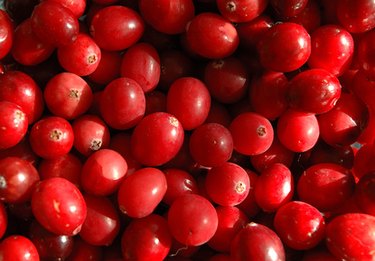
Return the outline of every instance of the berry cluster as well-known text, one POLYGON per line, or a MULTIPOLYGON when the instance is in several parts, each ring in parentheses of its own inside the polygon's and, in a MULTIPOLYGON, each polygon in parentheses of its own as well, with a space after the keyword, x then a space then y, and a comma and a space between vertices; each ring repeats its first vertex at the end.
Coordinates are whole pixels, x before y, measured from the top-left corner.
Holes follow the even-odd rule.
POLYGON ((31 261, 138 260, 281 261, 342 260, 375 261, 375 90, 375 2, 371 0, 6 0, 0 2, 0 260, 31 261))

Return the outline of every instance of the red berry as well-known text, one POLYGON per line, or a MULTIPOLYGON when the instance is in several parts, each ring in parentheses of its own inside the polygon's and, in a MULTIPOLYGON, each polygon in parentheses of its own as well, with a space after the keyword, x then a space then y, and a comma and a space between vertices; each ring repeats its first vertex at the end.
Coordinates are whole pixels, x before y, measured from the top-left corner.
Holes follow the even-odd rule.
POLYGON ((252 20, 259 16, 262 12, 266 9, 268 2, 267 0, 217 0, 216 3, 220 12, 222 16, 226 18, 232 22, 239 23, 247 22, 252 20))
POLYGON ((337 1, 336 13, 338 20, 349 32, 354 33, 360 33, 368 31, 375 27, 375 4, 373 1, 365 0, 351 1, 349 0, 337 1))
POLYGON ((44 228, 53 233, 71 236, 78 234, 86 217, 87 209, 85 201, 81 193, 75 185, 69 181, 63 178, 56 177, 41 181, 36 187, 31 198, 31 203, 32 211, 36 219, 44 228))
POLYGON ((168 211, 168 218, 167 218, 170 231, 174 238, 185 246, 199 246, 209 241, 214 235, 218 226, 218 215, 213 205, 205 198, 201 196, 193 194, 187 194, 178 198, 173 202, 168 211))
POLYGON ((375 172, 371 171, 361 177, 356 185, 355 194, 356 203, 357 203, 359 207, 363 212, 367 214, 374 215, 375 213, 375 195, 374 191, 375 183, 375 172))
POLYGON ((127 215, 134 218, 140 218, 145 217, 151 214, 162 200, 167 190, 167 181, 163 172, 156 168, 141 168, 125 178, 119 187, 117 198, 120 210, 127 215))
POLYGON ((257 48, 261 64, 267 69, 270 70, 282 72, 290 72, 298 69, 307 62, 311 52, 311 41, 310 36, 303 26, 295 23, 286 22, 282 23, 276 24, 266 31, 258 43, 257 48))
POLYGON ((4 10, 0 10, 0 25, 2 29, 0 33, 0 59, 4 58, 11 50, 13 44, 14 36, 14 26, 11 19, 8 14, 4 10))
POLYGON ((40 261, 38 252, 35 246, 30 239, 24 236, 20 235, 12 235, 5 238, 0 244, 0 258, 3 260, 19 260, 40 261))

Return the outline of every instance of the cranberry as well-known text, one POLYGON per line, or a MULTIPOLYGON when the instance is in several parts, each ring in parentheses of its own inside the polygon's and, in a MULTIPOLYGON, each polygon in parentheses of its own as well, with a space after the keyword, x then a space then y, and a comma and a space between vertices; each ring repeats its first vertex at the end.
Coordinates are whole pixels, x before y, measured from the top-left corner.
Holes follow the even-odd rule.
POLYGON ((247 224, 244 228, 239 231, 232 241, 230 255, 231 253, 231 260, 239 261, 240 260, 278 260, 282 261, 286 260, 285 257, 285 251, 282 243, 280 239, 276 233, 272 230, 265 226, 257 223, 252 222, 247 224))
POLYGON ((64 178, 68 180, 74 184, 79 188, 81 187, 81 183, 80 178, 83 164, 79 158, 72 153, 68 153, 60 157, 51 159, 42 159, 39 163, 38 167, 38 171, 41 180, 43 180, 54 177, 59 177, 64 178))
POLYGON ((0 150, 10 148, 18 144, 25 136, 27 131, 28 125, 28 119, 26 114, 21 107, 14 103, 2 100, 0 103, 0 115, 3 115, 0 119, 0 150))
POLYGON ((46 260, 51 260, 66 259, 71 253, 73 249, 74 241, 73 237, 65 235, 57 235, 47 230, 41 225, 37 221, 33 220, 31 224, 29 230, 29 235, 31 240, 35 246, 38 252, 41 259, 46 260))
POLYGON ((256 203, 266 212, 274 212, 278 209, 283 205, 291 200, 294 192, 294 186, 293 177, 289 168, 284 165, 280 163, 274 163, 267 168, 262 171, 260 175, 257 179, 255 188, 254 192, 256 203))
POLYGON ((332 210, 345 203, 348 198, 354 193, 355 181, 350 171, 339 165, 331 163, 320 163, 307 168, 300 177, 297 184, 297 190, 300 200, 310 204, 322 211, 332 210))
POLYGON ((324 25, 315 30, 311 35, 311 54, 308 61, 309 68, 319 68, 324 69, 336 76, 342 75, 349 67, 352 61, 353 54, 354 50, 354 41, 352 35, 342 27, 335 25, 324 25))
POLYGON ((109 149, 102 149, 95 152, 88 157, 84 163, 82 168, 81 175, 81 184, 84 191, 91 194, 96 195, 106 196, 111 194, 118 190, 119 187, 126 174, 127 170, 127 164, 125 159, 117 152, 113 150, 109 149))
POLYGON ((219 166, 211 168, 208 172, 205 181, 205 186, 206 192, 210 198, 216 203, 222 206, 234 206, 239 204, 245 199, 249 192, 250 186, 250 180, 248 175, 246 171, 240 166, 234 163, 228 162, 219 166))
POLYGON ((43 94, 35 80, 27 74, 21 71, 9 71, 4 74, 0 75, 0 100, 6 100, 14 103, 19 105, 27 116, 28 123, 31 124, 41 117, 43 112, 44 106, 43 94))
POLYGON ((248 22, 240 23, 237 25, 237 29, 240 40, 240 46, 250 50, 254 50, 256 47, 257 43, 265 32, 273 25, 273 22, 271 18, 272 17, 262 14, 248 22))
POLYGON ((23 159, 16 157, 7 157, 0 160, 0 199, 5 202, 10 203, 22 203, 31 200, 31 195, 36 184, 40 180, 39 175, 35 167, 29 162, 23 159))
POLYGON ((374 215, 375 211, 375 196, 374 192, 375 180, 375 172, 371 171, 361 177, 356 185, 355 194, 355 196, 356 202, 360 208, 363 212, 372 215, 374 215))
POLYGON ((241 23, 251 21, 257 17, 266 9, 268 2, 267 0, 253 0, 249 1, 233 0, 218 0, 216 2, 219 10, 222 16, 226 18, 232 22, 241 23))
POLYGON ((359 213, 349 213, 338 216, 328 223, 326 231, 327 235, 326 239, 326 243, 331 253, 339 259, 362 260, 371 260, 374 256, 373 247, 375 243, 375 235, 374 231, 375 225, 375 217, 370 215, 359 213))
POLYGON ((145 95, 140 85, 134 80, 125 77, 121 77, 110 82, 105 88, 100 98, 99 103, 100 114, 106 123, 111 127, 115 129, 128 129, 133 127, 143 118, 145 111, 145 95))
POLYGON ((277 135, 281 143, 288 149, 295 152, 303 152, 308 150, 312 148, 317 142, 320 134, 319 125, 316 116, 312 113, 298 111, 289 109, 280 116, 277 125, 277 135))
POLYGON ((250 186, 248 195, 247 196, 241 203, 236 206, 237 207, 244 212, 247 216, 248 218, 253 217, 260 212, 260 208, 256 202, 255 197, 255 191, 256 183, 258 178, 258 174, 248 169, 245 169, 249 177, 250 182, 250 186))
POLYGON ((173 202, 168 211, 168 216, 167 218, 170 231, 173 237, 182 244, 188 246, 197 246, 202 245, 210 240, 214 235, 218 226, 218 215, 213 205, 204 197, 194 194, 187 194, 177 198, 174 202, 173 202))
POLYGON ((254 77, 251 82, 249 90, 249 96, 251 104, 255 112, 260 114, 270 120, 273 120, 279 117, 288 107, 287 95, 288 89, 288 79, 283 73, 279 72, 268 71, 260 75, 254 77))
POLYGON ((36 219, 44 228, 53 233, 71 236, 78 234, 86 217, 87 209, 84 199, 81 193, 75 185, 64 178, 56 177, 41 181, 36 187, 32 195, 31 202, 32 211, 36 219))
POLYGON ((159 215, 152 214, 145 217, 132 220, 130 224, 126 228, 121 238, 121 244, 123 256, 123 260, 144 260, 148 259, 157 260, 164 260, 168 254, 172 244, 172 237, 169 230, 167 220, 159 215))
POLYGON ((84 156, 88 156, 100 149, 108 148, 110 141, 110 131, 108 127, 105 123, 100 117, 94 115, 86 114, 79 117, 73 121, 72 126, 74 134, 75 139, 73 144, 74 148, 84 156))
POLYGON ((209 167, 213 167, 221 165, 230 159, 233 149, 233 140, 231 134, 229 130, 223 126, 217 123, 205 123, 195 129, 194 130, 190 138, 189 145, 191 155, 195 161, 201 165, 209 167))
POLYGON ((51 44, 57 46, 62 46, 71 43, 76 40, 79 32, 79 27, 78 20, 70 9, 68 9, 60 3, 52 1, 43 1, 35 7, 31 16, 31 22, 33 30, 37 37, 48 44, 51 44))
POLYGON ((325 222, 323 217, 319 210, 309 204, 299 201, 292 201, 282 206, 277 210, 274 221, 275 230, 286 245, 294 249, 303 250, 312 248, 319 244, 323 239, 325 235, 325 222))
POLYGON ((81 115, 87 112, 93 100, 93 95, 92 91, 90 87, 84 79, 80 77, 76 74, 68 72, 63 72, 56 75, 50 79, 44 89, 44 99, 49 110, 55 115, 63 118, 69 120, 76 118, 81 115))
POLYGON ((327 112, 333 108, 341 95, 341 86, 339 80, 334 75, 323 69, 310 69, 302 72, 297 75, 289 82, 288 86, 287 95, 289 107, 298 110, 319 114, 327 112))
POLYGON ((301 12, 294 16, 285 18, 285 22, 291 22, 296 23, 301 25, 305 28, 308 33, 312 33, 313 32, 321 25, 321 20, 322 20, 320 1, 314 0, 308 0, 307 5, 303 8, 301 12))
POLYGON ((144 92, 149 92, 156 88, 160 78, 160 60, 159 55, 157 51, 151 44, 145 43, 137 43, 127 49, 123 56, 120 71, 121 76, 130 78, 136 81, 142 88, 144 92))
POLYGON ((194 177, 186 171, 179 169, 172 168, 168 168, 163 170, 167 183, 167 189, 162 201, 170 206, 176 198, 185 194, 198 194, 199 191, 197 183, 194 177))
POLYGON ((206 86, 203 82, 196 78, 192 77, 184 77, 180 78, 173 82, 168 91, 166 104, 167 108, 167 112, 175 116, 179 121, 184 129, 185 130, 190 130, 194 129, 203 123, 206 119, 208 115, 210 107, 211 99, 209 92, 206 86))
POLYGON ((169 113, 161 112, 155 112, 144 117, 135 128, 131 137, 131 150, 134 157, 137 161, 145 165, 152 166, 158 166, 166 163, 176 156, 182 146, 184 138, 184 132, 181 124, 178 119, 169 113))
POLYGON ((97 45, 101 48, 108 51, 118 51, 126 49, 137 42, 143 34, 144 30, 144 22, 138 13, 128 7, 117 5, 108 6, 101 9, 96 13, 92 19, 90 26, 90 33, 97 45), (107 29, 111 27, 111 31, 107 29))
POLYGON ((375 22, 374 18, 375 12, 374 13, 375 8, 375 4, 373 1, 365 0, 354 1, 346 0, 341 1, 337 1, 336 13, 338 20, 349 32, 354 33, 360 33, 368 31, 375 27, 375 22))
POLYGON ((247 113, 242 113, 233 119, 229 127, 233 139, 234 147, 236 151, 245 155, 257 155, 262 153, 266 151, 271 145, 274 137, 274 133, 273 128, 269 120, 261 115, 256 113, 250 112, 245 112, 247 113))
POLYGON ((232 56, 224 59, 209 61, 205 67, 204 74, 204 81, 211 95, 218 101, 222 103, 233 103, 238 101, 242 99, 245 95, 248 88, 249 78, 249 74, 245 65, 238 59, 232 56))
POLYGON ((51 116, 49 117, 45 117, 41 119, 34 124, 31 129, 29 138, 32 149, 37 155, 43 158, 48 159, 59 157, 69 153, 73 146, 74 140, 74 135, 73 130, 71 125, 68 121, 63 118, 55 116, 51 116))
POLYGON ((131 217, 138 218, 146 217, 151 214, 162 200, 167 190, 167 181, 163 172, 156 168, 147 167, 149 168, 141 168, 125 178, 119 188, 117 197, 120 210, 125 214, 131 217))
POLYGON ((194 16, 195 7, 192 0, 168 0, 162 3, 158 3, 157 1, 149 0, 139 0, 139 6, 140 12, 145 21, 158 31, 168 34, 176 34, 183 33, 187 24, 194 16))
POLYGON ((101 51, 99 47, 95 42, 89 35, 80 32, 74 42, 60 47, 57 50, 58 60, 60 64, 65 70, 76 74, 80 76, 86 76, 94 72, 97 68, 101 59, 101 51))
POLYGON ((208 245, 215 250, 222 252, 230 252, 231 243, 233 239, 240 230, 245 227, 249 220, 245 213, 238 208, 233 206, 217 206, 216 210, 218 217, 218 227, 213 237, 208 241, 208 245))
POLYGON ((109 199, 105 197, 99 196, 90 195, 86 194, 88 195, 84 195, 85 202, 87 206, 87 215, 79 233, 80 237, 88 243, 92 245, 105 246, 112 244, 118 234, 120 230, 120 218, 118 213, 115 207, 109 199))
POLYGON ((10 51, 11 50, 14 39, 14 26, 10 17, 9 16, 5 11, 0 9, 0 24, 2 28, 2 29, 0 33, 0 59, 4 58, 10 51))
POLYGON ((11 235, 3 240, 0 244, 0 259, 5 260, 19 260, 38 261, 40 257, 36 248, 32 241, 24 236, 20 235, 11 235))
POLYGON ((215 58, 217 59, 227 57, 234 53, 239 44, 239 38, 235 27, 231 23, 221 16, 215 13, 207 12, 196 15, 187 26, 186 35, 187 46, 195 53, 206 58, 215 58))
POLYGON ((311 52, 311 41, 310 36, 303 26, 290 22, 276 24, 266 31, 258 43, 257 48, 261 64, 267 69, 270 70, 282 72, 290 72, 298 69, 307 62, 311 52))
POLYGON ((75 237, 73 249, 72 253, 71 253, 67 259, 69 261, 83 261, 89 259, 87 260, 96 261, 101 261, 103 258, 103 250, 101 246, 94 246, 86 242, 82 239, 79 237, 75 237))

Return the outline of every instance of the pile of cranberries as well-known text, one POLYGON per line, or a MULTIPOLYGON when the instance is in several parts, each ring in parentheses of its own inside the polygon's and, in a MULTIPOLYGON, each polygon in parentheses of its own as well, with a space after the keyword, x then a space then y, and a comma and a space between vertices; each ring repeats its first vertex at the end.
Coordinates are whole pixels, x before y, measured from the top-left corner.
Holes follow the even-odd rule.
POLYGON ((81 261, 160 260, 179 261, 194 260, 217 261, 335 261, 375 261, 375 2, 371 0, 6 0, 0 2, 0 261, 81 261))

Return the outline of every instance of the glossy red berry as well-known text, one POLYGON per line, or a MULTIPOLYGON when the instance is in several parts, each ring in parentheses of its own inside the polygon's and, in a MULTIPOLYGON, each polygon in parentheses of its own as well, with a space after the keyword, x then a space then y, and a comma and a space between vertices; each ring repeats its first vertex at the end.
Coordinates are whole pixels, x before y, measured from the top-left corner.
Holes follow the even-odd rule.
POLYGON ((57 74, 50 79, 44 89, 44 98, 46 105, 51 112, 56 116, 58 116, 68 120, 74 119, 88 111, 93 101, 93 93, 90 87, 86 81, 75 73, 67 72, 64 72, 57 74))
POLYGON ((339 165, 331 163, 320 163, 307 168, 300 177, 297 184, 297 192, 300 200, 310 204, 322 211, 328 211, 337 208, 344 203, 353 195, 355 186, 354 179, 350 171, 339 165))
POLYGON ((232 22, 237 23, 249 22, 257 17, 266 9, 268 2, 267 0, 217 0, 216 3, 221 15, 227 19, 232 22))
POLYGON ((36 187, 31 198, 31 203, 32 211, 36 219, 44 228, 53 233, 71 236, 78 234, 86 217, 87 211, 86 204, 82 195, 78 188, 71 182, 63 178, 56 177, 41 181, 36 187))
POLYGON ((261 115, 256 113, 250 112, 242 113, 232 120, 229 129, 232 135, 234 146, 234 148, 236 151, 245 155, 256 155, 260 154, 264 152, 271 146, 274 136, 274 131, 272 126, 269 120, 261 115))
POLYGON ((341 259, 364 260, 370 260, 374 258, 374 253, 375 235, 374 231, 375 227, 375 217, 370 215, 359 213, 349 213, 338 216, 327 224, 326 233, 327 233, 326 244, 329 250, 336 258, 341 259))
POLYGON ((250 180, 248 175, 246 171, 240 166, 234 163, 226 162, 219 166, 214 167, 209 170, 205 179, 205 188, 206 192, 211 200, 216 203, 222 206, 234 206, 239 204, 244 201, 248 194, 250 189, 250 180))
POLYGON ((148 259, 157 260, 164 260, 167 256, 170 250, 172 243, 172 237, 169 230, 167 220, 159 215, 151 214, 146 217, 138 219, 133 219, 129 225, 126 228, 121 238, 121 245, 123 257, 121 260, 144 260, 148 259))
POLYGON ((29 201, 31 199, 31 195, 36 184, 40 178, 38 173, 35 167, 29 161, 16 157, 7 157, 0 160, 0 200, 7 203, 21 203, 29 201))
POLYGON ((173 202, 168 211, 168 216, 167 218, 170 231, 174 239, 186 246, 199 246, 209 241, 214 235, 218 226, 218 215, 213 205, 204 197, 194 194, 187 194, 178 198, 173 202))
POLYGON ((0 149, 7 149, 12 147, 16 145, 25 137, 28 127, 28 119, 26 114, 21 107, 14 103, 3 100, 4 101, 0 101, 0 115, 3 115, 0 119, 0 149))
POLYGON ((289 107, 293 109, 318 114, 327 112, 333 108, 340 97, 341 93, 341 85, 336 76, 323 69, 309 69, 311 70, 306 70, 298 74, 290 80, 288 85, 287 96, 289 107))
POLYGON ((311 249, 319 244, 325 238, 325 221, 321 212, 313 206, 301 201, 292 201, 280 207, 277 211, 274 220, 274 224, 275 230, 286 245, 294 249, 301 250, 311 249))
POLYGON ((97 68, 101 59, 101 51, 99 47, 95 42, 89 35, 83 33, 79 33, 75 41, 69 44, 62 46, 57 49, 57 53, 59 64, 67 71, 76 74, 80 76, 86 76, 94 72, 97 68))
POLYGON ((192 134, 189 141, 189 147, 191 155, 196 162, 203 166, 212 167, 218 166, 224 163, 229 160, 232 155, 233 149, 233 141, 232 136, 229 130, 220 124, 216 123, 205 123, 195 129, 192 134))
POLYGON ((98 46, 103 49, 109 51, 120 51, 128 48, 139 40, 143 34, 144 30, 144 23, 140 15, 136 12, 128 7, 117 5, 109 6, 100 9, 92 18, 89 30, 91 35, 98 46), (111 27, 111 31, 107 29, 111 27))
POLYGON ((74 135, 73 130, 71 125, 68 121, 63 118, 55 116, 51 116, 49 117, 45 117, 36 122, 31 128, 29 140, 33 151, 39 156, 43 158, 48 159, 59 157, 69 153, 73 146, 74 140, 74 135))
POLYGON ((134 157, 138 162, 148 166, 158 166, 166 163, 176 156, 182 146, 184 138, 184 131, 182 125, 176 117, 168 113, 162 112, 156 112, 146 116, 137 124, 131 136, 131 150, 134 157))
POLYGON ((257 205, 266 212, 274 212, 282 206, 291 200, 294 192, 294 180, 291 172, 289 168, 284 165, 280 163, 274 163, 267 168, 263 170, 257 179, 255 188, 254 192, 255 198, 257 205))
POLYGON ((117 152, 113 150, 109 149, 100 149, 89 156, 84 163, 82 168, 81 175, 81 184, 84 191, 90 194, 102 196, 107 196, 117 191, 120 185, 126 174, 127 170, 127 164, 125 159, 117 152))
POLYGON ((371 31, 362 36, 358 42, 357 48, 357 61, 359 64, 360 68, 366 75, 369 79, 374 80, 375 78, 375 68, 374 70, 375 63, 375 59, 373 58, 375 53, 375 48, 373 47, 375 42, 375 32, 371 31))
POLYGON ((204 57, 214 59, 222 58, 232 55, 239 45, 239 38, 235 27, 227 20, 218 14, 209 12, 205 12, 197 15, 193 18, 187 26, 186 35, 187 46, 195 53, 204 57))
POLYGON ((72 0, 74 1, 68 0, 46 0, 49 1, 53 1, 61 4, 65 7, 71 10, 76 17, 79 18, 82 16, 85 10, 86 6, 86 0, 72 0))
POLYGON ((118 234, 120 230, 120 218, 118 212, 113 203, 109 199, 105 197, 97 196, 86 194, 84 198, 87 208, 87 215, 79 233, 80 237, 88 243, 92 245, 99 246, 108 246, 112 244, 118 234))
POLYGON ((125 178, 121 184, 117 194, 117 198, 120 210, 127 215, 134 218, 140 218, 145 217, 151 214, 162 200, 167 190, 167 181, 163 172, 156 168, 147 167, 149 168, 141 168, 125 178))
POLYGON ((154 0, 139 0, 139 6, 140 12, 145 21, 156 30, 163 33, 170 34, 179 34, 184 32, 187 24, 194 17, 195 9, 194 4, 192 0, 180 0, 176 1, 168 0, 162 3, 160 3, 154 0))
POLYGON ((306 6, 308 2, 308 0, 289 0, 285 1, 279 0, 270 0, 270 4, 280 17, 284 18, 288 17, 292 17, 297 15, 303 11, 306 6))
POLYGON ((69 44, 75 41, 78 35, 79 31, 79 25, 78 20, 70 9, 68 9, 61 4, 53 1, 43 1, 35 7, 31 16, 31 21, 33 30, 37 37, 41 39, 42 41, 55 46, 61 46, 69 44))
POLYGON ((274 231, 267 227, 263 225, 257 223, 251 222, 246 225, 242 230, 240 230, 232 241, 230 254, 231 256, 231 260, 237 261, 244 260, 278 260, 282 261, 286 260, 285 257, 285 251, 282 243, 279 237, 274 231))
POLYGON ((182 77, 173 82, 168 91, 167 95, 166 106, 167 112, 175 116, 179 121, 184 129, 185 130, 190 130, 194 129, 202 124, 206 119, 208 115, 210 107, 211 99, 209 92, 206 86, 202 81, 197 78, 193 77, 182 77))
POLYGON ((88 79, 93 82, 99 84, 107 85, 108 84, 113 80, 120 77, 120 67, 122 59, 122 53, 121 53, 117 51, 109 51, 101 50, 101 58, 97 67, 94 72, 92 72, 89 76, 88 74, 88 79))
POLYGON ((160 65, 160 60, 159 55, 157 51, 151 44, 145 43, 137 43, 130 47, 126 51, 123 55, 121 64, 120 69, 120 73, 122 77, 130 78, 136 81, 142 88, 144 92, 149 92, 156 88, 159 82, 161 70, 160 65))
POLYGON ((295 23, 287 22, 276 24, 266 31, 258 43, 257 48, 261 64, 267 69, 280 72, 288 72, 296 70, 306 63, 311 53, 311 41, 310 36, 303 26, 295 23))
POLYGON ((352 61, 354 49, 354 41, 352 35, 346 30, 340 26, 334 25, 323 25, 314 31, 311 35, 311 54, 308 61, 309 68, 317 68, 324 69, 336 76, 342 75, 350 66, 352 61))
POLYGON ((5 260, 20 260, 35 261, 39 261, 40 257, 36 248, 32 241, 26 237, 21 235, 12 235, 5 238, 0 244, 0 259, 5 260))
POLYGON ((7 211, 4 204, 1 201, 0 206, 0 240, 3 237, 7 229, 8 223, 8 216, 7 211))
POLYGON ((140 85, 135 80, 125 77, 121 77, 110 82, 105 88, 100 97, 99 104, 100 114, 104 120, 111 128, 124 130, 132 128, 141 120, 145 112, 145 95, 140 85))
POLYGON ((277 135, 281 143, 288 149, 295 152, 303 152, 308 150, 312 148, 317 142, 320 133, 319 129, 319 125, 316 117, 313 113, 303 112, 298 111, 289 109, 280 116, 277 123, 277 135))

